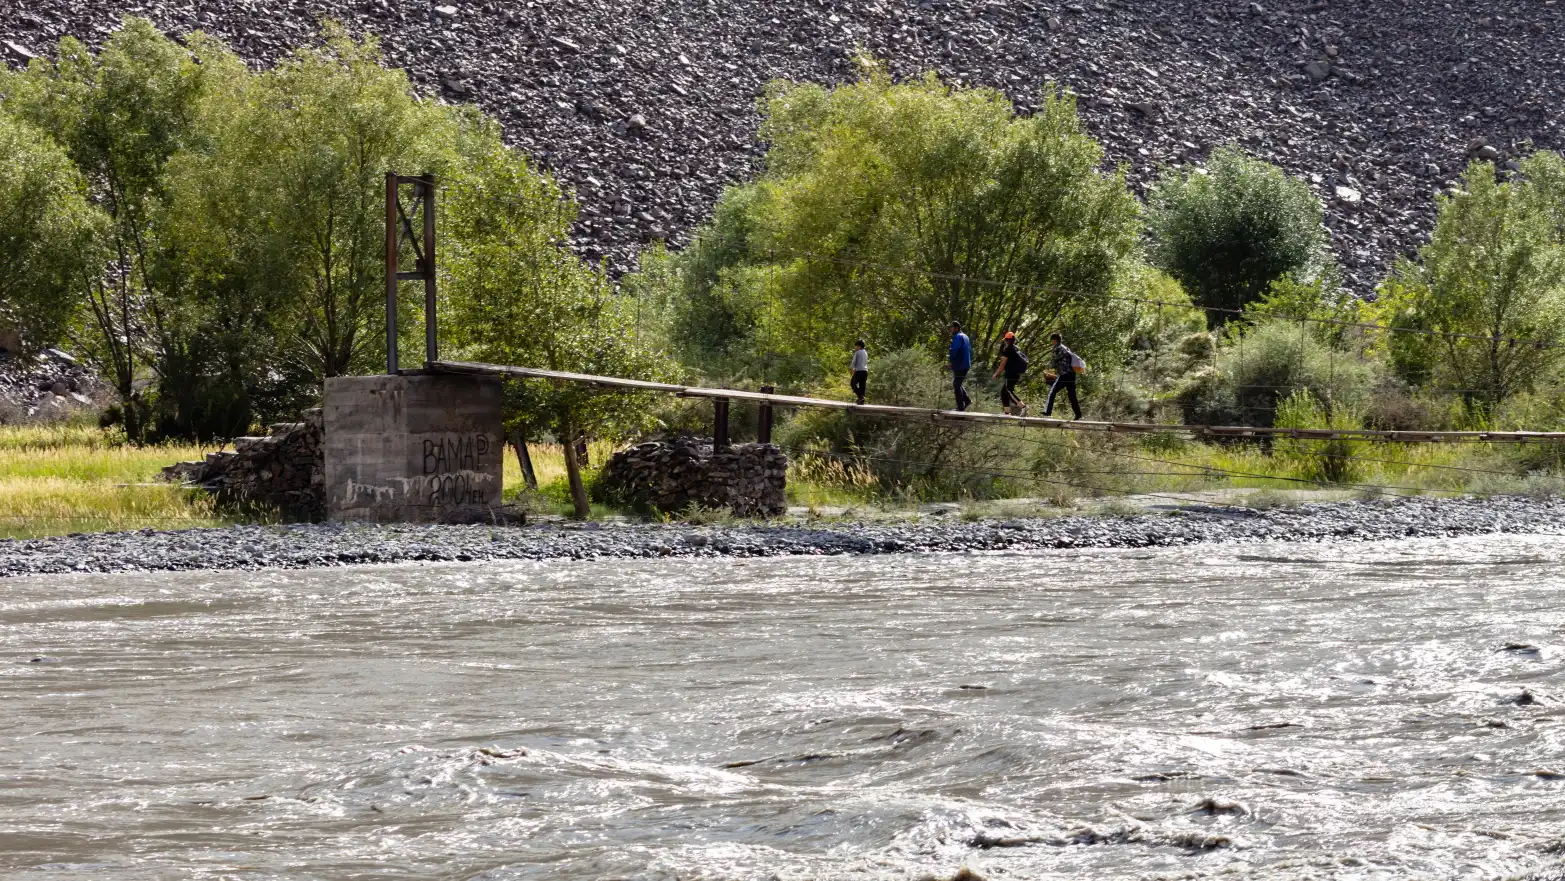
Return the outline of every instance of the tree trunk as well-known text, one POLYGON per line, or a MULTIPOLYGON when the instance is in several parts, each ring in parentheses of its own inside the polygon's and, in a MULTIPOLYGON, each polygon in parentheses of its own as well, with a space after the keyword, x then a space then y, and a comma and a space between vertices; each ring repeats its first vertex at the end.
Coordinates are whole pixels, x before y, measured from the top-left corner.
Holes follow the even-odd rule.
POLYGON ((561 425, 564 430, 561 437, 574 511, 574 519, 585 520, 590 516, 590 505, 581 475, 581 467, 576 448, 576 433, 569 419, 562 419, 561 425))
POLYGON ((511 434, 510 441, 518 461, 525 485, 527 489, 536 491, 538 487, 538 482, 528 447, 525 426, 519 426, 511 434))

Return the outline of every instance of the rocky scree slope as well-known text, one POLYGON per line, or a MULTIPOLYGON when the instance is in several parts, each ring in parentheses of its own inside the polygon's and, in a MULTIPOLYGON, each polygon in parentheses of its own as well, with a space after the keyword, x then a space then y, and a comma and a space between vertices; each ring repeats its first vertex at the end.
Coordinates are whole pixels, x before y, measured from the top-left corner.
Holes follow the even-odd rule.
POLYGON ((1474 155, 1506 165, 1532 145, 1556 149, 1561 139, 1556 113, 1565 79, 1565 12, 1559 0, 1101 0, 892 0, 769 2, 754 0, 215 0, 114 3, 101 0, 0 0, 0 51, 12 65, 46 52, 65 33, 99 43, 126 13, 147 15, 174 35, 200 29, 224 37, 247 58, 263 63, 312 38, 324 16, 382 36, 391 62, 410 68, 419 85, 452 101, 476 103, 503 121, 509 137, 576 189, 584 208, 574 244, 585 255, 628 270, 641 244, 659 238, 677 245, 707 214, 723 187, 752 175, 759 168, 756 98, 772 78, 838 82, 852 75, 851 54, 860 45, 886 60, 899 77, 933 69, 952 82, 995 86, 1026 108, 1049 79, 1078 94, 1086 123, 1141 188, 1165 165, 1201 161, 1213 147, 1230 140, 1308 180, 1327 205, 1334 247, 1355 290, 1368 292, 1397 254, 1416 248, 1431 227, 1432 199, 1474 155))

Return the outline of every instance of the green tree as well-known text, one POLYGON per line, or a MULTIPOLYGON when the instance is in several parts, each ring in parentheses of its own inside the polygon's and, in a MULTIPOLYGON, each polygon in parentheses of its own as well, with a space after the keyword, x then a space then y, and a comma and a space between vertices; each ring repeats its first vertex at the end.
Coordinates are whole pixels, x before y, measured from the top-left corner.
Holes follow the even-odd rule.
POLYGON ((0 163, 7 171, 0 179, 0 324, 14 327, 24 343, 24 355, 58 342, 65 334, 76 311, 76 292, 102 270, 101 235, 107 219, 88 202, 86 183, 63 150, 42 133, 22 121, 0 114, 0 163))
POLYGON ((167 206, 165 167, 171 158, 198 137, 192 122, 208 70, 191 52, 167 39, 146 19, 129 18, 96 55, 72 37, 61 40, 55 60, 35 59, 25 70, 0 73, 4 111, 54 135, 87 180, 93 201, 110 217, 106 239, 112 268, 87 278, 79 295, 87 317, 82 345, 112 382, 124 403, 127 432, 134 438, 144 437, 146 404, 136 384, 141 366, 167 364, 159 352, 186 332, 180 305, 187 281, 176 252, 161 228, 167 206))
MULTIPOLYGON (((1388 337, 1391 364, 1406 381, 1459 390, 1470 415, 1484 421, 1507 399, 1554 378, 1565 347, 1565 253, 1555 212, 1559 210, 1552 187, 1524 178, 1505 183, 1496 181, 1493 165, 1476 161, 1466 169, 1459 192, 1439 198, 1437 223, 1430 243, 1420 250, 1418 262, 1400 262, 1383 286, 1373 314, 1382 323, 1432 331, 1427 335, 1396 333, 1388 337)), ((1555 166, 1558 157, 1547 156, 1530 159, 1523 169, 1555 166)))
POLYGON ((463 136, 458 112, 415 95, 404 71, 386 68, 375 40, 355 41, 338 26, 329 25, 323 46, 299 50, 262 79, 266 168, 275 200, 269 206, 277 226, 288 236, 296 274, 290 318, 290 356, 303 362, 318 380, 368 367, 384 353, 384 173, 441 175, 454 165, 463 136))
POLYGON ((252 72, 218 41, 196 33, 179 46, 140 18, 129 18, 96 56, 75 40, 62 40, 56 62, 41 61, 0 79, 5 111, 55 135, 88 182, 91 198, 109 217, 109 271, 91 276, 75 297, 88 317, 84 343, 125 400, 129 434, 141 439, 151 418, 157 434, 199 437, 242 433, 258 415, 277 416, 317 393, 322 379, 378 363, 383 337, 384 173, 442 173, 457 165, 476 124, 476 114, 418 99, 403 72, 385 68, 374 40, 357 41, 329 22, 321 45, 298 50, 267 72, 252 72), (140 391, 148 371, 156 379, 153 396, 140 391))
MULTIPOLYGON (((471 166, 444 191, 446 247, 442 256, 444 287, 443 325, 459 356, 488 362, 650 380, 667 379, 673 370, 659 339, 641 332, 635 321, 635 302, 616 292, 604 273, 583 263, 564 246, 577 210, 552 179, 533 170, 522 155, 503 146, 492 132, 486 149, 473 151, 471 166)), ((606 391, 579 384, 558 385, 528 381, 512 397, 511 425, 548 426, 563 445, 576 516, 583 519, 591 512, 575 447, 584 434, 610 438, 638 433, 652 424, 652 413, 624 392, 606 391)))
POLYGON ((204 239, 208 277, 269 315, 276 337, 278 365, 298 382, 316 389, 325 378, 375 367, 384 351, 384 174, 441 174, 455 165, 472 118, 454 109, 418 99, 403 71, 386 68, 375 40, 355 40, 336 24, 327 23, 323 44, 298 50, 275 67, 222 91, 206 119, 210 148, 185 157, 179 176, 191 229, 204 239))
POLYGON ((1291 178, 1274 165, 1247 156, 1242 150, 1231 146, 1215 150, 1204 170, 1188 168, 1166 172, 1149 194, 1148 224, 1152 239, 1152 262, 1178 280, 1208 312, 1209 325, 1219 326, 1264 294, 1274 282, 1290 274, 1303 282, 1313 279, 1324 269, 1326 241, 1320 204, 1302 181, 1291 178))
POLYGON ((1108 296, 1134 256, 1139 227, 1138 207, 1119 173, 1104 173, 1102 148, 1083 131, 1071 98, 1048 89, 1035 115, 1020 118, 1006 97, 994 90, 952 88, 933 75, 898 85, 881 69, 868 63, 860 81, 834 88, 794 83, 773 84, 764 100, 762 134, 769 144, 765 172, 757 182, 725 193, 714 220, 682 257, 680 337, 712 356, 748 357, 748 373, 810 381, 837 367, 850 340, 865 335, 882 351, 914 346, 937 350, 950 320, 962 320, 980 353, 993 351, 1006 329, 1041 342, 1049 330, 1063 326, 1077 344, 1103 363, 1108 351, 1122 349, 1134 312, 1108 296))

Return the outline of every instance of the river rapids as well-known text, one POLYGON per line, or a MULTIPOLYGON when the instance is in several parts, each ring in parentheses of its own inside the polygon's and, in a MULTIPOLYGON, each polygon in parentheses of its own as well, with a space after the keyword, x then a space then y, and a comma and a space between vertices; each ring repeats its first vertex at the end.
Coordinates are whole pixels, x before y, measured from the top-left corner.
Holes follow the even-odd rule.
POLYGON ((1565 538, 1506 536, 1373 543, 858 557, 397 565, 322 570, 64 575, 11 578, 0 591, 0 873, 5 879, 765 879, 1095 879, 1492 879, 1557 877, 1565 826, 1565 538))

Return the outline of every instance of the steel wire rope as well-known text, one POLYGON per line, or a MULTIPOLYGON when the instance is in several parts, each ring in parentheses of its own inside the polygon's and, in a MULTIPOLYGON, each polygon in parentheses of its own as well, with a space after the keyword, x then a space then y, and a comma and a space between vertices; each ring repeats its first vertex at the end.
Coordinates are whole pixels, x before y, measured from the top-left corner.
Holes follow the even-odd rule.
MULTIPOLYGON (((1179 462, 1153 457, 1136 456, 1109 450, 1104 452, 1137 460, 1196 470, 1206 475, 1220 474, 1229 477, 1242 477, 1250 479, 1278 480, 1288 482, 1304 482, 1328 488, 1341 488, 1362 490, 1386 497, 1401 498, 1400 494, 1382 491, 1399 489, 1419 493, 1431 491, 1426 489, 1377 484, 1348 484, 1327 482, 1308 479, 1257 474, 1218 467, 1179 462)), ((1017 439, 1033 444, 1070 448, 1067 444, 1042 441, 1026 436, 1027 424, 1020 424, 1017 439)), ((1176 477, 1200 475, 1168 475, 1176 477)))
MULTIPOLYGON (((1158 463, 1171 466, 1202 470, 1207 473, 1225 476, 1312 484, 1327 488, 1355 489, 1368 491, 1389 490, 1399 490, 1416 493, 1445 491, 1419 487, 1412 487, 1389 484, 1342 483, 1305 478, 1271 475, 1236 470, 1219 466, 1210 466, 1153 457, 1141 456, 1110 450, 1101 450, 1111 455, 1134 460, 1158 463)), ((1027 437, 1027 442, 1037 445, 1060 447, 1069 447, 1070 445, 1027 437)), ((1376 493, 1382 495, 1401 497, 1396 493, 1376 493)), ((1023 424, 1022 428, 1032 428, 1023 424)))
MULTIPOLYGON (((1009 282, 910 267, 902 267, 796 251, 783 254, 806 257, 842 265, 880 268, 884 271, 905 273, 977 285, 1008 287, 1053 294, 1125 302, 1142 302, 1171 307, 1222 313, 1234 316, 1245 316, 1247 309, 1212 306, 1161 300, 1150 300, 1109 293, 1089 292, 1030 283, 1009 282)), ((1287 321, 1295 320, 1351 328, 1490 342, 1532 345, 1539 348, 1565 348, 1565 343, 1518 337, 1491 336, 1390 325, 1383 325, 1314 316, 1299 316, 1278 312, 1249 310, 1257 317, 1269 317, 1287 321)))

